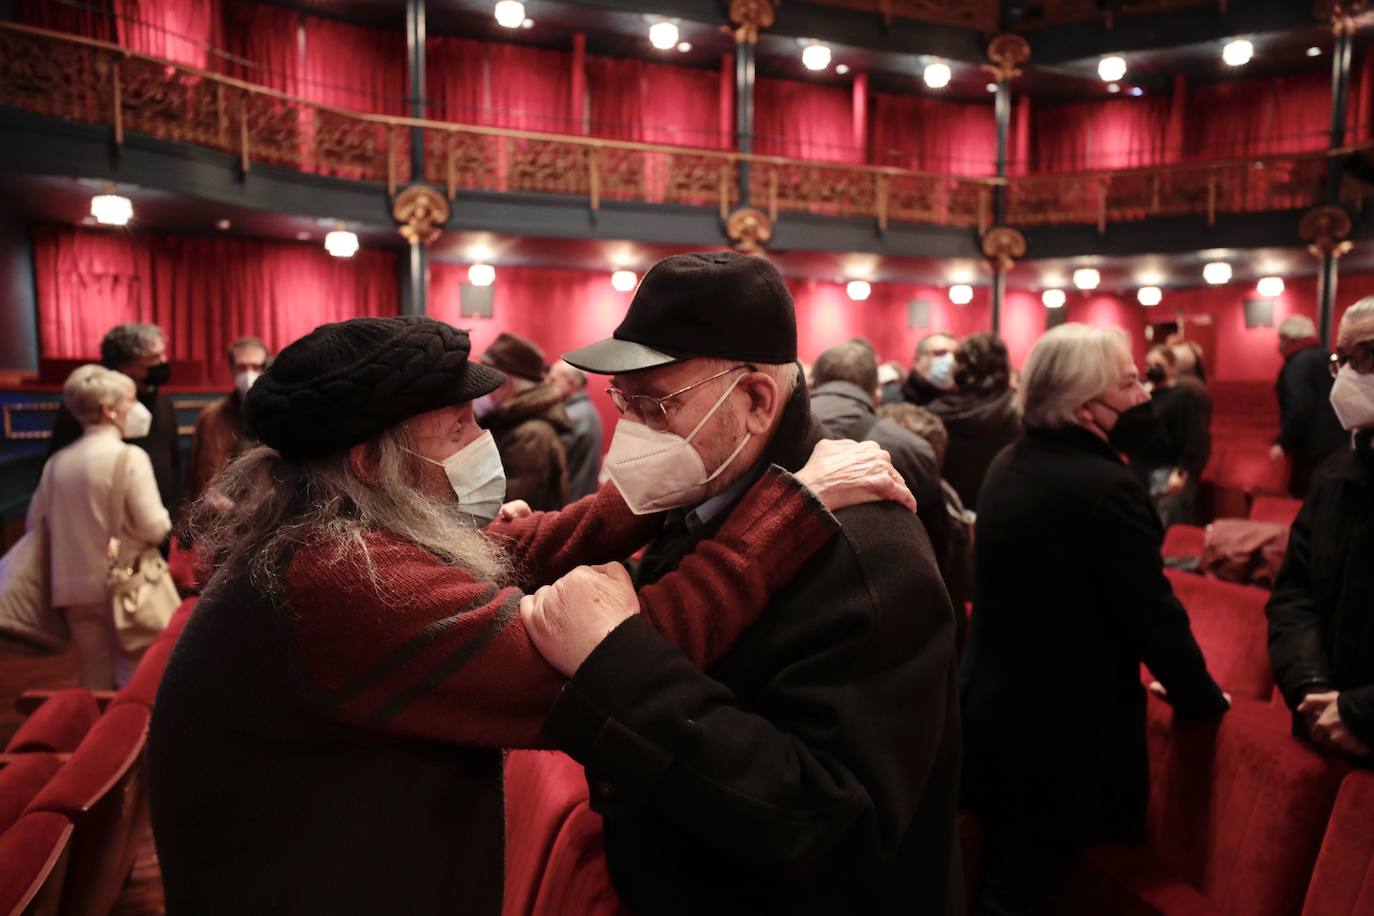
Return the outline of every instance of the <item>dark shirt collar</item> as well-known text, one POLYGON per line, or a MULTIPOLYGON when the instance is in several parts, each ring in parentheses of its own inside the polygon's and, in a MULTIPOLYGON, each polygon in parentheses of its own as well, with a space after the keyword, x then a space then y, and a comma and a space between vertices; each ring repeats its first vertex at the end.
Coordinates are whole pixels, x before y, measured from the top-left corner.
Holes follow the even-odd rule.
POLYGON ((1027 438, 1034 441, 1055 443, 1092 452, 1120 464, 1124 464, 1123 459, 1111 445, 1092 432, 1076 424, 1069 424, 1059 428, 1035 427, 1026 429, 1027 438))
POLYGON ((842 397, 860 404, 866 413, 874 413, 875 409, 873 403, 872 396, 864 391, 861 387, 851 382, 840 380, 835 380, 816 387, 811 393, 812 398, 819 396, 831 396, 842 397))

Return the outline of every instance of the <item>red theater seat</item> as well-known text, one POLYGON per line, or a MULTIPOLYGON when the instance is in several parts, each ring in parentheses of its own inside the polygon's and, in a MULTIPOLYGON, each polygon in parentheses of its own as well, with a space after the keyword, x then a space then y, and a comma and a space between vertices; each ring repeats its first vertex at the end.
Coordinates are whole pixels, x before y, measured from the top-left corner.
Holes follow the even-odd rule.
POLYGON ((35 752, 5 758, 0 770, 0 832, 7 830, 18 821, 30 803, 59 770, 61 766, 61 758, 51 753, 35 752))
POLYGON ((1321 848, 1301 916, 1374 916, 1374 772, 1362 771, 1349 775, 1342 784, 1321 848))
POLYGON ((1167 558, 1201 557, 1205 546, 1206 532, 1204 528, 1188 525, 1176 524, 1170 526, 1166 531, 1161 553, 1167 558))
POLYGON ((1219 722, 1175 723, 1168 705, 1151 700, 1149 722, 1152 796, 1149 805, 1149 842, 1145 847, 1103 846, 1090 850, 1071 887, 1070 911, 1077 914, 1156 913, 1166 916, 1217 914, 1224 916, 1291 916, 1301 908, 1338 787, 1348 768, 1344 762, 1326 758, 1290 736, 1287 717, 1266 704, 1242 700, 1219 722))
POLYGON ((177 639, 197 601, 194 596, 182 602, 167 626, 145 653, 129 682, 120 690, 111 703, 112 707, 133 703, 152 710, 160 681, 177 639))
POLYGON ((1271 593, 1252 586, 1239 585, 1173 570, 1165 570, 1176 595, 1187 610, 1194 634, 1215 680, 1233 696, 1262 701, 1270 700, 1275 686, 1268 653, 1268 627, 1264 609, 1271 593))
POLYGON ((25 816, 0 835, 0 914, 54 914, 59 912, 73 826, 65 817, 51 813, 36 813, 25 816))
POLYGON ((1302 501, 1295 499, 1270 496, 1257 496, 1251 506, 1249 517, 1250 521, 1263 522, 1291 526, 1296 519, 1302 507, 1302 501))
POLYGON ((22 723, 5 748, 7 753, 23 753, 37 751, 60 753, 73 752, 101 715, 100 706, 95 696, 85 688, 72 688, 53 693, 22 723))

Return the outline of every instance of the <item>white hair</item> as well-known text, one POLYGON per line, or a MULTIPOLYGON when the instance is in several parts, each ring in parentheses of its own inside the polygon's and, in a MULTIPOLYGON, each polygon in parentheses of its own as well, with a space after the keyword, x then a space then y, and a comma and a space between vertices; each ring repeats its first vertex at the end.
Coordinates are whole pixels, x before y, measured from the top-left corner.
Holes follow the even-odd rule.
POLYGON ((1117 354, 1122 348, 1129 352, 1129 338, 1120 328, 1098 328, 1079 323, 1066 323, 1050 330, 1035 344, 1024 367, 1017 399, 1027 428, 1058 428, 1079 423, 1075 413, 1081 405, 1104 394, 1118 376, 1117 354))
POLYGON ((67 410, 85 427, 102 422, 102 407, 116 407, 135 393, 134 381, 122 373, 94 364, 87 364, 79 367, 72 372, 64 383, 63 398, 67 410))
POLYGON ((1374 297, 1366 297, 1353 304, 1344 314, 1340 323, 1338 338, 1338 348, 1347 349, 1362 339, 1374 337, 1374 297))
MULTIPOLYGON (((778 387, 781 399, 784 401, 792 395, 799 379, 799 368, 797 363, 771 364, 756 364, 757 370, 773 379, 778 387)), ((741 360, 730 360, 711 357, 699 357, 695 360, 705 369, 707 375, 723 372, 741 364, 741 360)))
POLYGON ((1301 315, 1293 315, 1281 322, 1278 328, 1278 335, 1281 341, 1291 342, 1317 336, 1316 327, 1312 319, 1301 315))

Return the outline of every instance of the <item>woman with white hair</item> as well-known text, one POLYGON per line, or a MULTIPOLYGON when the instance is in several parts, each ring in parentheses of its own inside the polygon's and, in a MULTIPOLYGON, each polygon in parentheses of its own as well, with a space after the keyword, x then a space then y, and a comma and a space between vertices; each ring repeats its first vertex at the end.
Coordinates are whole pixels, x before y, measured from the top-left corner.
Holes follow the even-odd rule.
POLYGON ((110 538, 118 537, 128 553, 136 545, 156 545, 165 539, 172 528, 169 513, 162 503, 150 458, 144 450, 126 445, 122 440, 146 437, 153 415, 136 397, 136 385, 127 375, 96 365, 85 365, 74 370, 63 386, 64 405, 83 427, 82 437, 50 456, 29 507, 27 528, 46 523, 52 546, 52 601, 64 610, 79 660, 81 685, 89 689, 111 689, 121 686, 132 674, 142 653, 124 650, 117 639, 107 576, 110 538), (121 454, 126 454, 121 531, 112 531, 111 506, 121 454))
POLYGON ((1066 324, 1047 332, 1028 356, 1019 393, 1026 437, 1000 452, 982 486, 976 532, 974 613, 959 676, 964 730, 963 803, 986 820, 987 844, 976 909, 979 915, 1043 913, 1050 906, 1077 851, 1098 842, 1143 842, 1149 781, 1145 727, 1146 696, 1138 668, 1145 662, 1181 718, 1218 715, 1228 707, 1227 699, 1210 676, 1182 608, 1162 571, 1162 528, 1144 487, 1119 456, 1153 434, 1151 399, 1140 382, 1125 334, 1118 330, 1066 324))

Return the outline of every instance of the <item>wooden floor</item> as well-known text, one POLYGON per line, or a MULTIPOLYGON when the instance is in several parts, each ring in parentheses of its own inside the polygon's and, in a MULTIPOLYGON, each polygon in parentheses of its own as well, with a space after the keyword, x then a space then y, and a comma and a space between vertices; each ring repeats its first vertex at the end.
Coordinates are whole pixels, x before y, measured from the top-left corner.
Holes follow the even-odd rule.
MULTIPOLYGON (((78 685, 78 669, 74 650, 61 655, 45 658, 26 658, 0 654, 0 748, 7 742, 22 720, 15 708, 15 700, 28 688, 61 688, 78 685)), ((156 916, 165 912, 160 872, 150 830, 139 841, 140 848, 129 880, 110 916, 156 916)))

